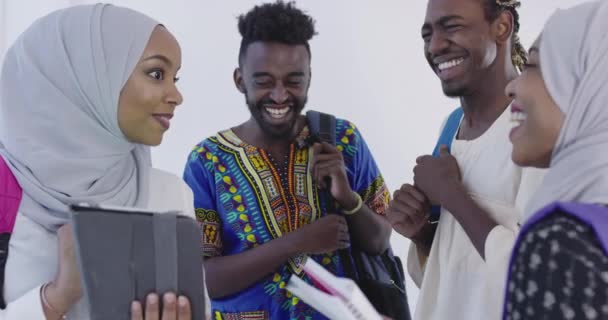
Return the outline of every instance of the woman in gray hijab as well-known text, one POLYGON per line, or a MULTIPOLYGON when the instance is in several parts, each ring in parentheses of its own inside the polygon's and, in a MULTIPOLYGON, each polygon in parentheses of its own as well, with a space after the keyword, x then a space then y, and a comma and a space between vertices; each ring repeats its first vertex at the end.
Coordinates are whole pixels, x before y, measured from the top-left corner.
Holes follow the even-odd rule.
MULTIPOLYGON (((7 52, 0 77, 0 155, 24 191, 10 240, 5 272, 4 292, 7 308, 0 311, 0 319, 88 319, 88 309, 82 300, 78 273, 75 262, 69 222, 69 204, 84 202, 179 211, 194 217, 191 192, 179 177, 151 168, 149 146, 160 144, 164 133, 169 129, 171 119, 182 98, 175 84, 181 63, 180 47, 171 33, 156 21, 134 10, 108 5, 99 4, 73 7, 54 12, 36 21, 21 35, 7 52)), ((169 306, 164 319, 174 319, 187 317, 189 306, 186 298, 167 295, 169 306)), ((158 297, 152 295, 146 306, 147 318, 157 312, 158 297)), ((137 303, 133 304, 133 319, 141 319, 142 307, 137 303)))
POLYGON ((605 206, 608 202, 608 39, 608 1, 593 1, 565 10, 557 11, 548 21, 541 35, 530 50, 529 63, 520 76, 509 84, 506 91, 515 100, 512 109, 513 119, 516 125, 510 135, 513 146, 512 158, 518 165, 549 168, 542 184, 528 205, 525 224, 514 248, 510 266, 504 309, 504 319, 608 319, 608 210, 605 206))

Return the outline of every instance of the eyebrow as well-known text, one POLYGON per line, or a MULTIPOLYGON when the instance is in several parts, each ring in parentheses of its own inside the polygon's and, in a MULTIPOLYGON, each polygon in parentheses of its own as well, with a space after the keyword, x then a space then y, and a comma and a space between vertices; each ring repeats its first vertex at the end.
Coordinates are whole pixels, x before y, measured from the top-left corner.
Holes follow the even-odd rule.
POLYGON ((148 57, 144 59, 144 61, 153 60, 155 59, 160 60, 167 64, 167 65, 172 66, 173 64, 171 60, 167 57, 161 54, 157 54, 148 57))
MULTIPOLYGON (((256 78, 261 77, 272 77, 272 75, 270 73, 266 72, 254 72, 252 76, 252 77, 256 78)), ((300 71, 296 71, 298 72, 291 72, 287 75, 290 77, 299 76, 305 76, 305 73, 300 71)))
POLYGON ((287 75, 290 77, 301 77, 305 76, 305 73, 300 71, 298 72, 292 72, 287 75))
POLYGON ((438 21, 439 24, 445 24, 452 21, 453 20, 461 20, 465 19, 461 16, 457 15, 448 15, 450 16, 445 16, 440 18, 438 21))
MULTIPOLYGON (((465 19, 461 16, 457 15, 447 15, 449 16, 444 16, 439 19, 436 23, 442 25, 444 25, 454 20, 461 20, 465 19)), ((429 22, 425 22, 427 23, 424 23, 421 29, 424 31, 427 29, 431 28, 431 23, 429 22)))
POLYGON ((256 78, 261 77, 271 77, 270 73, 266 72, 254 72, 252 75, 252 77, 256 78))

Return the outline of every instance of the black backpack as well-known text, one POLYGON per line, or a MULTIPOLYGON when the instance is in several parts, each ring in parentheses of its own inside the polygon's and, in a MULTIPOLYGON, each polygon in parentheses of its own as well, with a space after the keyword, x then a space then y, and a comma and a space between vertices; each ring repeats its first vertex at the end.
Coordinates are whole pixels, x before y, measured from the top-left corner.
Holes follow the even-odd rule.
MULTIPOLYGON (((405 288, 405 279, 403 266, 399 258, 393 255, 391 247, 379 255, 369 255, 351 244, 351 250, 337 250, 344 267, 345 275, 354 280, 378 312, 395 320, 411 320, 405 288)), ((311 140, 320 140, 335 145, 336 139, 336 118, 332 115, 309 110, 306 115, 311 136, 311 140)), ((323 192, 323 196, 326 200, 327 212, 336 212, 335 203, 328 192, 323 192)))

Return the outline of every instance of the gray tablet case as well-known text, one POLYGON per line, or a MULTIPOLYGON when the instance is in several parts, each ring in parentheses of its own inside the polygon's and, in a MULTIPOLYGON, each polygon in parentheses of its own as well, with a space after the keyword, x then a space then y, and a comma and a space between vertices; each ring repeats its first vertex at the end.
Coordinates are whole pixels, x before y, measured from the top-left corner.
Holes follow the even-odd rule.
POLYGON ((106 319, 129 320, 132 300, 144 301, 148 293, 155 292, 161 295, 168 291, 187 296, 191 303, 193 319, 205 319, 203 263, 200 228, 194 219, 174 213, 156 213, 149 211, 120 208, 102 207, 91 205, 72 206, 75 239, 85 298, 89 307, 91 319, 96 320, 106 319))

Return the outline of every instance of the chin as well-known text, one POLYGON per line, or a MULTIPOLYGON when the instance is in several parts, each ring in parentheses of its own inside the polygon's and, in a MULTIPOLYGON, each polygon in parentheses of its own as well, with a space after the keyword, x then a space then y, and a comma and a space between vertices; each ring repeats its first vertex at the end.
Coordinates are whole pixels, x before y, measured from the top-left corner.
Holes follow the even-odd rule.
POLYGON ((514 151, 511 156, 513 163, 514 163, 518 166, 522 167, 526 167, 529 166, 527 161, 523 158, 520 156, 514 151))
POLYGON ((270 136, 277 138, 283 138, 292 134, 294 128, 297 124, 297 121, 300 114, 296 113, 284 124, 279 126, 270 124, 263 119, 257 120, 259 125, 264 132, 270 136))
POLYGON ((467 90, 464 86, 458 85, 442 84, 442 86, 443 92, 445 96, 453 98, 457 98, 465 95, 467 90))
POLYGON ((512 161, 517 165, 521 167, 531 167, 544 169, 549 168, 550 164, 550 159, 545 159, 545 157, 534 157, 529 155, 523 154, 514 149, 512 153, 512 161))
POLYGON ((282 138, 289 137, 291 134, 292 130, 292 126, 288 127, 276 128, 278 127, 272 127, 267 125, 262 127, 262 130, 267 134, 272 137, 277 138, 282 138))
POLYGON ((163 135, 156 137, 146 137, 140 142, 138 143, 148 146, 157 146, 161 144, 163 139, 163 135))

